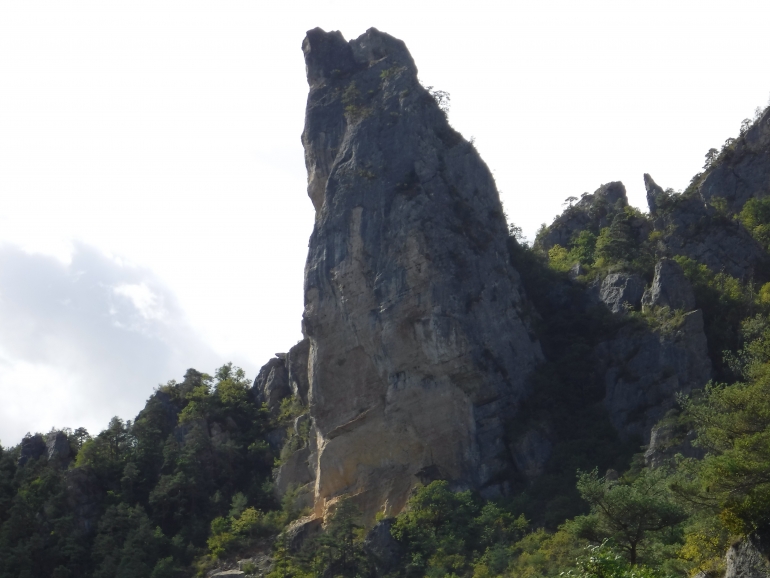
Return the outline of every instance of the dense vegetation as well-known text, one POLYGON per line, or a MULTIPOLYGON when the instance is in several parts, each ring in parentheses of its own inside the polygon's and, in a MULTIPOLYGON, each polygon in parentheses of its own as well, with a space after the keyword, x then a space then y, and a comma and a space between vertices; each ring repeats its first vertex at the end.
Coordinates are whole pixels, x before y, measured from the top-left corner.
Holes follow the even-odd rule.
MULTIPOLYGON (((160 386, 134 422, 114 418, 104 431, 93 437, 83 430, 66 431, 72 455, 64 461, 40 455, 23 463, 24 443, 0 453, 0 576, 95 576, 168 577, 200 574, 220 561, 267 551, 274 557, 272 576, 552 576, 683 576, 699 570, 719 571, 731 540, 770 527, 770 313, 765 292, 685 259, 678 259, 696 289, 697 303, 732 331, 731 342, 740 344, 724 357, 730 378, 682 401, 680 414, 669 418, 676 429, 697 433, 695 444, 707 452, 703 460, 679 457, 654 470, 643 466, 638 440, 621 443, 602 410, 601 390, 591 378, 586 353, 621 324, 646 322, 639 316, 613 317, 601 308, 568 307, 550 300, 555 286, 579 300, 580 284, 568 280, 558 257, 546 257, 511 240, 511 253, 538 311, 537 323, 549 361, 537 372, 534 391, 508 435, 514 440, 520 429, 538 421, 546 411, 556 412, 557 444, 546 469, 535 485, 519 479, 512 498, 486 501, 469 491, 454 493, 445 481, 436 481, 416 491, 405 511, 394 520, 385 520, 398 562, 383 560, 369 541, 353 502, 341 502, 323 530, 296 550, 281 536, 287 524, 300 515, 289 494, 282 505, 274 500, 269 475, 281 449, 268 445, 268 433, 286 425, 286 419, 304 410, 288 400, 275 417, 251 398, 250 384, 241 370, 226 364, 211 377, 190 369, 182 382, 160 386)), ((643 246, 629 245, 627 254, 586 258, 586 267, 618 267, 621 262, 633 263, 643 246)))
POLYGON ((268 482, 274 458, 263 434, 271 427, 269 415, 250 399, 250 383, 241 370, 229 364, 218 369, 213 378, 190 369, 181 383, 170 382, 158 388, 134 422, 113 418, 106 430, 91 438, 85 430, 68 431, 69 453, 49 460, 46 454, 25 456, 24 447, 35 441, 31 436, 15 448, 2 450, 0 461, 0 577, 73 576, 115 577, 176 576, 207 549, 213 521, 229 516, 238 519, 242 533, 254 535, 257 526, 282 527, 286 520, 272 496, 268 482), (254 508, 274 512, 271 518, 246 522, 254 508))

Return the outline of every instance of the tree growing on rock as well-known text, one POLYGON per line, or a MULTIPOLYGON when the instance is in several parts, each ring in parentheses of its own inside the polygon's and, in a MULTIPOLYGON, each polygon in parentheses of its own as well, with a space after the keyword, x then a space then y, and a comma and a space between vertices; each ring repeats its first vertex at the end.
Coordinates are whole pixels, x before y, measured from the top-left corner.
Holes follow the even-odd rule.
POLYGON ((708 170, 712 166, 717 159, 719 155, 719 151, 715 148, 710 148, 708 152, 706 153, 705 157, 706 161, 703 168, 708 170))

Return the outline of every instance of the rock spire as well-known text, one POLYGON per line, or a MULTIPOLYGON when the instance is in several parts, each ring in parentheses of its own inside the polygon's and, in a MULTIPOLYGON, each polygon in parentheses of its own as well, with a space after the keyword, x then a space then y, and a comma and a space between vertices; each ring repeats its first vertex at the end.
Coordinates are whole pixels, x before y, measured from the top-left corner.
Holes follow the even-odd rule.
POLYGON ((305 306, 302 329, 309 340, 309 406, 312 419, 310 467, 315 476, 313 492, 314 515, 322 515, 339 497, 354 497, 368 518, 379 510, 389 514, 399 512, 416 483, 440 478, 493 495, 505 490, 498 482, 513 465, 504 441, 504 420, 512 418, 527 388, 527 375, 543 357, 524 320, 525 299, 518 275, 509 262, 506 221, 493 178, 473 146, 451 127, 432 94, 418 83, 416 67, 403 42, 373 28, 348 43, 339 32, 309 31, 302 45, 310 90, 302 139, 308 173, 308 193, 317 213, 305 271, 305 306))

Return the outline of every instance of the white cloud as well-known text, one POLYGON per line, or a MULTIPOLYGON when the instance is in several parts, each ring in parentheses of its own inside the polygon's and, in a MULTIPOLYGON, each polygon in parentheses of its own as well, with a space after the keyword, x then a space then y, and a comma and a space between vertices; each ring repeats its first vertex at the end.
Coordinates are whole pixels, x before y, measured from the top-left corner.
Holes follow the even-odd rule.
MULTIPOLYGON (((664 187, 684 188, 703 163, 703 154, 736 133, 741 120, 768 101, 770 54, 766 47, 765 3, 760 0, 700 1, 624 3, 601 0, 538 2, 430 2, 395 0, 387 6, 355 0, 298 0, 294 2, 139 0, 121 4, 92 0, 75 0, 39 8, 35 3, 0 3, 0 244, 0 305, 0 407, 9 399, 30 424, 45 410, 17 381, 50 385, 51 393, 35 389, 41 403, 67 392, 55 405, 78 407, 71 415, 104 422, 113 412, 129 418, 157 381, 179 376, 190 364, 203 368, 230 359, 252 373, 276 351, 288 349, 300 336, 303 268, 315 214, 305 192, 306 178, 301 142, 307 87, 300 45, 306 31, 317 26, 355 38, 372 25, 405 41, 425 82, 452 93, 451 123, 467 136, 475 135, 477 148, 494 172, 509 214, 531 239, 540 223, 553 219, 565 197, 595 190, 601 183, 623 179, 634 205, 644 206, 643 173, 648 172, 664 187)), ((5 419, 0 427, 4 443, 30 429, 5 419)))
POLYGON ((66 427, 74 424, 78 427, 83 426, 92 431, 98 431, 106 425, 99 409, 94 412, 85 409, 91 407, 83 387, 83 377, 70 373, 64 368, 42 363, 15 359, 4 351, 0 351, 0 389, 2 393, 2 403, 0 407, 0 441, 4 445, 15 445, 26 432, 47 432, 53 427, 66 427))
MULTIPOLYGON (((165 319, 168 313, 163 307, 161 299, 144 282, 139 284, 123 284, 113 288, 113 292, 117 295, 124 296, 131 300, 134 306, 145 320, 162 321, 165 319)), ((114 309, 111 309, 115 314, 118 312, 114 309)))
POLYGON ((122 264, 83 244, 76 244, 69 265, 49 256, 30 254, 10 245, 0 248, 0 416, 0 440, 7 445, 15 444, 27 431, 46 430, 53 426, 84 427, 98 432, 114 414, 131 420, 141 408, 155 386, 172 378, 180 378, 189 366, 210 372, 222 361, 190 327, 174 296, 149 269, 122 264))

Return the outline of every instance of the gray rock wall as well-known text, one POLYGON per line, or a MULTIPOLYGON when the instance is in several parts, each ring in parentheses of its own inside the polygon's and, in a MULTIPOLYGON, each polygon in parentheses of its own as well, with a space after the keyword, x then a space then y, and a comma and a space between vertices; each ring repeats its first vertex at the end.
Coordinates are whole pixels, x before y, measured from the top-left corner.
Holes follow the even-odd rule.
POLYGON ((339 33, 310 30, 303 44, 310 90, 303 136, 310 198, 317 212, 305 273, 304 331, 309 340, 309 404, 317 435, 315 511, 318 516, 341 496, 354 496, 365 514, 399 512, 417 479, 417 472, 433 467, 460 485, 494 493, 496 479, 511 463, 502 439, 502 417, 514 415, 518 401, 526 392, 527 375, 543 356, 522 319, 523 295, 517 272, 508 264, 507 227, 492 176, 474 148, 452 129, 432 96, 417 82, 417 70, 403 42, 373 29, 348 44, 339 33))
POLYGON ((732 150, 721 158, 723 159, 708 170, 698 187, 698 192, 702 198, 708 200, 718 197, 725 199, 731 211, 738 212, 751 197, 763 197, 770 194, 770 107, 752 126, 745 135, 737 139, 732 150))
POLYGON ((739 222, 719 213, 698 194, 667 196, 649 175, 644 175, 649 207, 655 230, 663 234, 659 243, 661 253, 671 256, 682 255, 704 264, 715 272, 724 272, 739 279, 764 278, 770 269, 770 259, 762 247, 739 222))
POLYGON ((280 407, 280 403, 284 398, 288 397, 293 393, 289 383, 288 373, 286 365, 286 354, 281 354, 270 360, 263 366, 255 379, 252 390, 255 401, 259 404, 265 403, 272 413, 277 413, 280 407))
POLYGON ((768 560, 766 543, 758 535, 754 534, 741 540, 732 546, 728 551, 725 559, 726 565, 725 578, 768 578, 770 575, 770 560, 768 560))
POLYGON ((598 289, 598 298, 609 308, 612 313, 623 313, 630 309, 639 309, 645 289, 644 281, 638 275, 626 273, 609 273, 600 284, 595 287, 598 289))
POLYGON ((695 308, 695 297, 693 289, 686 277, 680 265, 673 259, 663 258, 655 265, 655 276, 651 287, 644 292, 642 303, 642 308, 659 307, 668 307, 672 309, 680 309, 688 312, 695 308))
POLYGON ((650 331, 631 325, 625 327, 611 340, 599 345, 595 353, 598 373, 603 375, 606 388, 605 405, 615 428, 625 437, 636 436, 648 444, 651 429, 676 403, 677 392, 687 393, 704 386, 711 377, 711 363, 708 357, 706 339, 703 329, 703 318, 700 309, 686 314, 681 325, 675 328, 656 331, 650 331))

